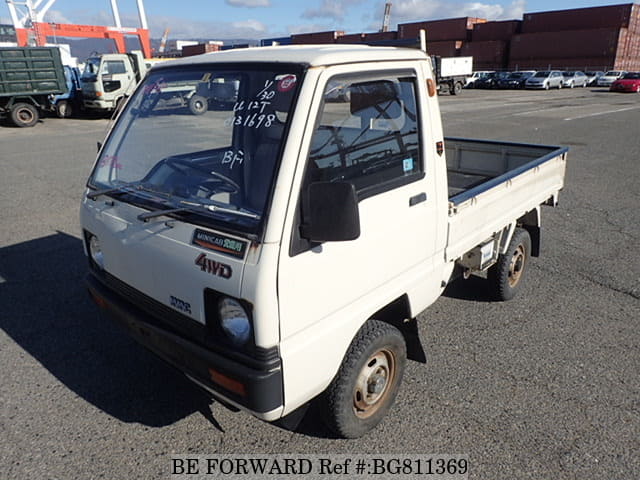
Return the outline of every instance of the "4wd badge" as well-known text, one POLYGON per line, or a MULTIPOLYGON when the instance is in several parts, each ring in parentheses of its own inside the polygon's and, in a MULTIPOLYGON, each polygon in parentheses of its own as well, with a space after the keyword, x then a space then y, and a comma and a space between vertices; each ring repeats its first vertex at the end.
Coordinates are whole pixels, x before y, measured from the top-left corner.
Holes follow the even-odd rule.
POLYGON ((203 272, 207 272, 213 275, 221 277, 227 279, 231 278, 232 274, 232 270, 230 266, 220 262, 215 261, 206 257, 206 254, 202 253, 197 257, 195 261, 195 265, 199 266, 203 272))

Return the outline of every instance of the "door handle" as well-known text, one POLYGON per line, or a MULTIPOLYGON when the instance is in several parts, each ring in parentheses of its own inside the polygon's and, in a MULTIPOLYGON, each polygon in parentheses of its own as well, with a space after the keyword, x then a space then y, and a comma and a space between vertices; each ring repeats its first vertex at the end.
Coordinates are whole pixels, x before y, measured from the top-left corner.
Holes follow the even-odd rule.
POLYGON ((411 207, 418 204, 426 201, 427 200, 427 196, 425 192, 420 193, 414 196, 410 197, 409 202, 409 206, 411 207))

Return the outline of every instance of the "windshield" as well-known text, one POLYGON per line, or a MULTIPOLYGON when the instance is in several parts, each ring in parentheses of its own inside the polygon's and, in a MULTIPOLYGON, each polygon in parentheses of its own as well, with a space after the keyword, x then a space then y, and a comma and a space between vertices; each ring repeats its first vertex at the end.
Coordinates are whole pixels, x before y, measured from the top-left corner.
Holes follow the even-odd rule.
POLYGON ((100 57, 91 57, 86 60, 85 67, 83 71, 82 77, 83 79, 90 78, 95 78, 99 71, 100 61, 100 57))
POLYGON ((539 78, 545 78, 551 75, 549 71, 540 71, 542 72, 537 72, 534 76, 534 77, 539 78))
POLYGON ((626 74, 621 78, 625 79, 640 79, 640 72, 632 72, 626 74))
POLYGON ((197 69, 153 71, 138 89, 121 115, 102 151, 89 183, 97 189, 116 189, 119 198, 151 210, 183 209, 184 218, 197 223, 253 234, 259 233, 271 190, 287 125, 300 78, 298 68, 289 65, 269 69, 205 66, 197 69))
POLYGON ((605 76, 618 76, 622 73, 619 71, 609 71, 605 73, 605 76))

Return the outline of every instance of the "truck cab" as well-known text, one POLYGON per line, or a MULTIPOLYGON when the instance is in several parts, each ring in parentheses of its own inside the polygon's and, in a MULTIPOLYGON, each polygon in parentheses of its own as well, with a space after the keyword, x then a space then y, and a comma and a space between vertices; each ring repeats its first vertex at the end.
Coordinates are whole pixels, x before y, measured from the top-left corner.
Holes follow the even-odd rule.
POLYGON ((357 437, 376 427, 391 406, 399 387, 406 359, 425 360, 417 337, 416 316, 439 297, 456 269, 468 273, 506 263, 498 280, 516 289, 532 243, 510 241, 525 236, 521 227, 538 225, 538 206, 556 198, 564 173, 564 149, 451 140, 453 150, 446 153, 434 78, 429 58, 420 50, 359 46, 308 47, 270 47, 210 54, 166 63, 154 68, 127 103, 98 155, 80 211, 89 266, 88 285, 95 302, 135 338, 223 402, 267 421, 279 420, 319 397, 326 423, 340 436, 357 437), (195 112, 168 94, 184 85, 204 85, 197 94, 216 107, 195 112))
POLYGON ((85 67, 80 80, 84 98, 83 102, 85 109, 103 111, 111 111, 119 107, 126 98, 133 93, 137 84, 146 73, 147 69, 144 59, 140 50, 127 54, 104 54, 88 58, 85 63, 85 67))

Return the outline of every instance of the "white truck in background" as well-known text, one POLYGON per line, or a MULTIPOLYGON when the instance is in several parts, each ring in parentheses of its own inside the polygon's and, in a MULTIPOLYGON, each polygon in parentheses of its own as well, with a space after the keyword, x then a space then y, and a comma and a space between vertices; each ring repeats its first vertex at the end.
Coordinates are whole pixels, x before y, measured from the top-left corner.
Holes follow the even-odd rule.
POLYGON ((417 49, 343 45, 280 47, 236 50, 181 59, 154 68, 124 107, 101 149, 87 184, 80 215, 89 267, 88 288, 97 305, 143 345, 174 366, 220 401, 269 422, 290 418, 316 397, 327 425, 342 437, 359 437, 376 426, 391 407, 400 386, 406 360, 426 361, 418 335, 417 316, 437 299, 452 279, 487 271, 487 282, 497 300, 511 299, 520 288, 531 256, 539 256, 542 205, 555 206, 564 183, 567 148, 444 137, 431 59, 417 49), (159 101, 168 90, 205 79, 216 80, 202 95, 234 90, 236 97, 195 117, 159 101))
POLYGON ((442 57, 433 55, 431 58, 437 85, 439 92, 443 93, 448 92, 452 95, 457 95, 461 93, 467 82, 467 78, 473 74, 473 57, 469 56, 465 57, 442 57))

